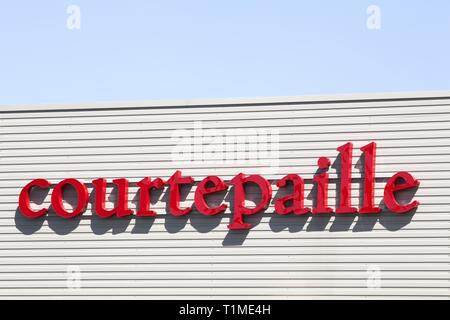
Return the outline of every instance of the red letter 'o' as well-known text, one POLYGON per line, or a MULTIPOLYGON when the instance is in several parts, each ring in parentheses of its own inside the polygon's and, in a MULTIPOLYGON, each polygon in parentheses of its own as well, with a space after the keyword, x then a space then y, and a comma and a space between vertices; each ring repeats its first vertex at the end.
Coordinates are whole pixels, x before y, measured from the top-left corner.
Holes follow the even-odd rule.
POLYGON ((81 214, 86 210, 87 205, 89 198, 87 189, 85 185, 76 179, 70 178, 62 181, 57 184, 53 190, 51 200, 52 206, 56 213, 60 216, 64 218, 71 218, 81 214), (63 190, 66 185, 70 185, 76 190, 78 197, 78 204, 76 208, 70 213, 64 208, 63 201, 63 190))

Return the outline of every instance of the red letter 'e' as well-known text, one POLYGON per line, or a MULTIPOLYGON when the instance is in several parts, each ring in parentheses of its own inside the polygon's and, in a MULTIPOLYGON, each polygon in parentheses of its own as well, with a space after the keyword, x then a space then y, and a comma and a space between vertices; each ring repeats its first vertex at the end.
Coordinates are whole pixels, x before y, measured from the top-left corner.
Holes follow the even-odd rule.
POLYGON ((195 197, 194 201, 196 207, 199 212, 205 215, 215 215, 226 210, 227 206, 226 204, 221 204, 220 206, 213 208, 209 207, 204 198, 205 195, 226 190, 228 187, 226 183, 219 177, 215 176, 208 176, 202 180, 197 187, 195 193, 195 197), (211 187, 207 187, 208 182, 214 185, 211 187))
POLYGON ((407 172, 398 172, 387 181, 384 191, 384 201, 386 205, 392 212, 399 213, 405 213, 414 209, 417 208, 420 203, 418 201, 414 201, 408 204, 403 205, 399 204, 395 197, 394 192, 407 189, 417 187, 419 186, 420 182, 407 172), (396 184, 400 180, 404 180, 404 183, 396 184))

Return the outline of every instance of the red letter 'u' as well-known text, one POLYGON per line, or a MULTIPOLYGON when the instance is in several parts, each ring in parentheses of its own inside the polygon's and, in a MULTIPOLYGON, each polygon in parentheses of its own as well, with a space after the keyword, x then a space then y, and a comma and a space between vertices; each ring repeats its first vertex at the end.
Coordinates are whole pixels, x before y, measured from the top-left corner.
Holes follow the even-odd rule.
POLYGON ((123 178, 113 180, 113 182, 118 188, 118 195, 117 206, 110 210, 105 209, 106 193, 106 179, 100 178, 92 181, 95 187, 95 210, 98 215, 103 218, 110 217, 115 214, 119 217, 127 216, 132 214, 134 210, 128 209, 128 180, 123 178))

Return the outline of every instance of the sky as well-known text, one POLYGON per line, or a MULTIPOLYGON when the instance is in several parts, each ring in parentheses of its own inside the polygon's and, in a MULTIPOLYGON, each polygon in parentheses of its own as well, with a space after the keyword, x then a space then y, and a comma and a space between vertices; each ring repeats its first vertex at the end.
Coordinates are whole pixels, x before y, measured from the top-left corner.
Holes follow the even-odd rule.
POLYGON ((71 103, 110 101, 130 101, 172 99, 195 99, 241 97, 286 96, 325 94, 444 90, 450 90, 450 1, 446 0, 382 0, 307 1, 267 0, 166 0, 162 1, 142 0, 117 1, 108 0, 0 0, 0 105, 16 104, 71 103))

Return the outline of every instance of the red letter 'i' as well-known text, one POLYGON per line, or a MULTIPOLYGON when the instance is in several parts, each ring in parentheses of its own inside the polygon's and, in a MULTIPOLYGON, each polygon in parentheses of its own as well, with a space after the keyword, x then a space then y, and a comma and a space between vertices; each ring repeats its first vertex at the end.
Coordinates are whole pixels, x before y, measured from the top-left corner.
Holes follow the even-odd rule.
MULTIPOLYGON (((312 210, 312 214, 323 213, 332 213, 333 209, 328 206, 328 180, 329 174, 325 172, 325 173, 316 174, 313 179, 317 184, 317 193, 316 206, 312 210)), ((318 161, 318 165, 319 169, 326 170, 330 167, 331 163, 329 159, 325 157, 321 157, 318 161)))

